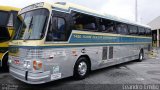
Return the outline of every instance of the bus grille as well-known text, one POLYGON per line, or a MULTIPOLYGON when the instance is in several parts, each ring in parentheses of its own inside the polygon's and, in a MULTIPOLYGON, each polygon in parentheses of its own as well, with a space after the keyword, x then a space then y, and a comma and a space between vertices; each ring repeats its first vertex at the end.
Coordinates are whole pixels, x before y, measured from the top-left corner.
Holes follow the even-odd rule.
POLYGON ((102 51, 103 56, 102 54, 102 60, 106 60, 107 59, 107 55, 108 47, 103 47, 103 53, 102 51))

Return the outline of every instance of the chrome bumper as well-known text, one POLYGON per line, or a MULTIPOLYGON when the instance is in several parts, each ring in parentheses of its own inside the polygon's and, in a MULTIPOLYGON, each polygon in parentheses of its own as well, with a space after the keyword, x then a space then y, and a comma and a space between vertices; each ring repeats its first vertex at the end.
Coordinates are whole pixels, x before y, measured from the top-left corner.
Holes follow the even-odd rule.
POLYGON ((31 84, 40 84, 48 82, 50 79, 50 71, 48 71, 41 73, 34 73, 28 72, 28 74, 26 74, 27 71, 20 70, 13 67, 9 67, 11 68, 9 70, 11 75, 17 79, 26 83, 31 84))

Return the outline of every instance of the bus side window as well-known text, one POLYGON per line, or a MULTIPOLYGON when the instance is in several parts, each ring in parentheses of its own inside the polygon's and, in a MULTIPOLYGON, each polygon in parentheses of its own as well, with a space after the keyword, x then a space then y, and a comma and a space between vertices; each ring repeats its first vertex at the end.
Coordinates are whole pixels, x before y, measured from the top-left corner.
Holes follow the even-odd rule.
POLYGON ((73 29, 78 30, 89 31, 94 32, 98 31, 98 27, 97 29, 98 25, 97 22, 97 18, 93 16, 86 14, 73 11, 71 14, 73 19, 74 25, 73 24, 73 29))
POLYGON ((139 35, 145 35, 145 29, 142 27, 138 27, 139 35))
POLYGON ((110 25, 112 26, 106 26, 107 30, 106 28, 106 32, 111 33, 116 33, 116 30, 114 29, 114 25, 110 25))
POLYGON ((65 39, 66 35, 65 37, 65 25, 66 27, 65 20, 63 18, 57 17, 53 17, 52 20, 52 25, 50 21, 50 27, 47 34, 47 37, 46 41, 65 41, 66 37, 65 39))
POLYGON ((121 23, 116 25, 116 30, 118 34, 128 34, 128 29, 126 24, 123 24, 121 23))
POLYGON ((132 25, 128 25, 129 30, 129 34, 134 35, 136 35, 138 31, 137 32, 137 27, 132 25))
POLYGON ((100 24, 99 29, 100 32, 107 33, 116 33, 116 30, 114 29, 115 23, 114 25, 114 21, 109 20, 105 19, 101 19, 99 23, 100 24))
POLYGON ((151 36, 151 30, 146 28, 145 31, 146 29, 146 36, 151 36))

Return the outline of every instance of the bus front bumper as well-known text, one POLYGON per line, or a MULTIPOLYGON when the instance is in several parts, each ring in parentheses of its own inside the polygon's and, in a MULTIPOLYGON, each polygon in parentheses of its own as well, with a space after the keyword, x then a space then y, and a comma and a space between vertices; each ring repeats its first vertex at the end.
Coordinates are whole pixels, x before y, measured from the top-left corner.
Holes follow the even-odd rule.
POLYGON ((26 74, 27 71, 20 70, 12 67, 10 67, 10 71, 9 69, 11 75, 15 78, 26 83, 31 84, 40 84, 48 82, 48 81, 50 77, 50 71, 48 71, 41 73, 34 73, 28 72, 28 74, 26 74))

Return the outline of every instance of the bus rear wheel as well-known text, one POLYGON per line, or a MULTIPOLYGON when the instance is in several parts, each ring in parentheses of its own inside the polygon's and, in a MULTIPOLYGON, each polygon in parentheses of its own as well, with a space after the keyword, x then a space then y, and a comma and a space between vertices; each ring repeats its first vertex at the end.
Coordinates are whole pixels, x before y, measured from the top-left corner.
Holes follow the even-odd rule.
POLYGON ((143 50, 140 50, 138 61, 140 62, 144 60, 144 54, 143 50))
POLYGON ((73 75, 75 79, 79 80, 83 79, 88 75, 90 70, 89 71, 90 67, 89 69, 89 63, 87 59, 88 58, 82 57, 80 57, 77 61, 74 68, 74 75, 73 75))

